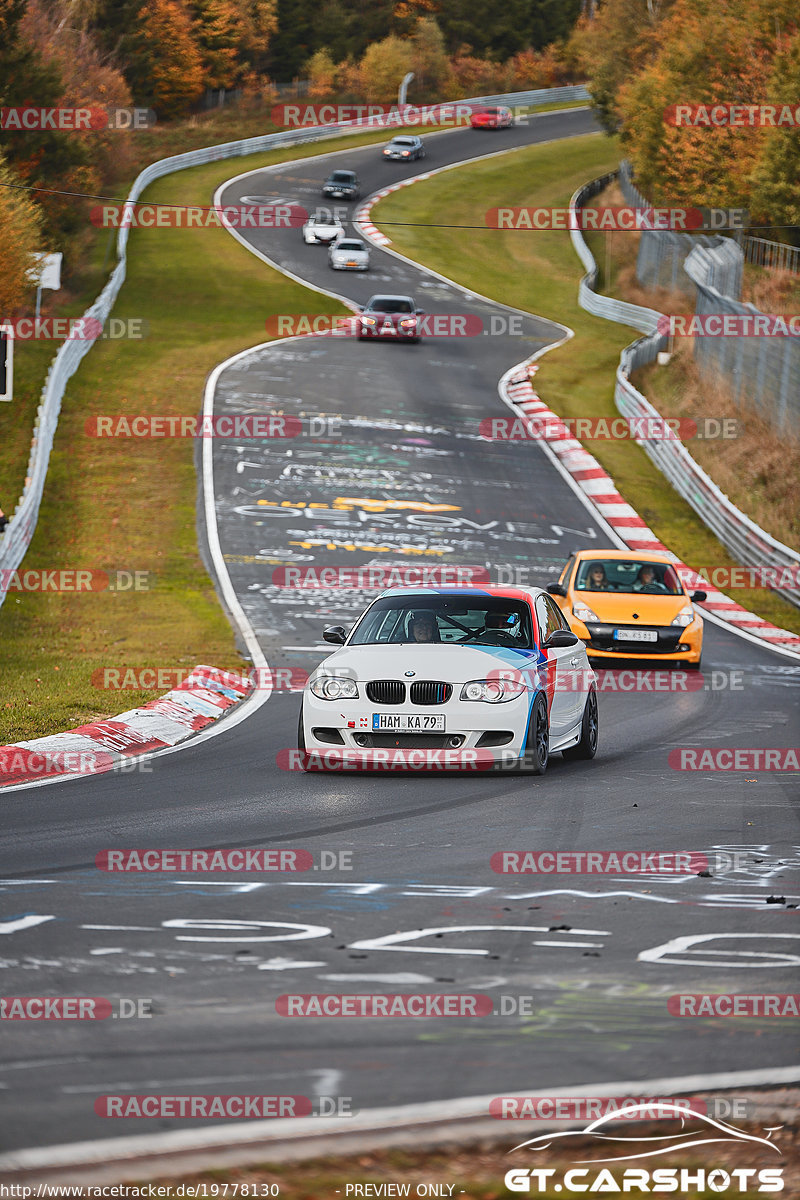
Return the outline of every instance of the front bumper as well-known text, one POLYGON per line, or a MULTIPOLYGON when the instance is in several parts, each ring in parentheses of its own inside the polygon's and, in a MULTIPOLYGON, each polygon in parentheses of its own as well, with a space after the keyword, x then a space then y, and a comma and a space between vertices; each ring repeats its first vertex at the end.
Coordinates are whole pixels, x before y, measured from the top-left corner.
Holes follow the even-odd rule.
MULTIPOLYGON (((372 757, 380 752, 401 752, 408 755, 412 766, 422 758, 417 752, 430 752, 433 764, 449 752, 468 753, 467 761, 507 765, 520 756, 524 748, 531 698, 528 693, 501 704, 459 701, 456 693, 443 705, 413 705, 408 702, 399 705, 381 706, 364 699, 337 702, 320 700, 307 690, 302 701, 306 750, 310 752, 331 753, 334 758, 372 757), (381 713, 445 716, 444 732, 423 732, 377 731, 373 729, 373 715, 381 713)), ((456 684, 453 693, 460 691, 461 684, 456 684)))
POLYGON ((702 621, 696 618, 687 626, 632 625, 628 623, 581 622, 571 614, 569 618, 571 629, 585 642, 589 660, 596 661, 616 659, 635 660, 668 658, 670 662, 699 663, 702 650, 703 628, 702 621), (657 636, 656 641, 642 642, 632 642, 614 638, 614 630, 627 628, 654 631, 657 636))

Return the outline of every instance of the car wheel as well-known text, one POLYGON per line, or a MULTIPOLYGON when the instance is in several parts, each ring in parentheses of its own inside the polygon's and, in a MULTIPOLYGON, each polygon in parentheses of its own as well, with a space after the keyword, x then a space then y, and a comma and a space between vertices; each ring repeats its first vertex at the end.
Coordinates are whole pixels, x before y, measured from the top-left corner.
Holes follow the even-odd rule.
POLYGON ((546 771, 549 759, 549 721, 546 701, 544 696, 541 692, 535 699, 529 719, 523 761, 525 769, 536 775, 543 775, 546 771))
POLYGON ((581 736, 578 743, 562 752, 563 757, 568 760, 590 760, 594 758, 597 750, 599 728, 598 709, 596 693, 593 689, 589 692, 584 709, 581 727, 581 736))

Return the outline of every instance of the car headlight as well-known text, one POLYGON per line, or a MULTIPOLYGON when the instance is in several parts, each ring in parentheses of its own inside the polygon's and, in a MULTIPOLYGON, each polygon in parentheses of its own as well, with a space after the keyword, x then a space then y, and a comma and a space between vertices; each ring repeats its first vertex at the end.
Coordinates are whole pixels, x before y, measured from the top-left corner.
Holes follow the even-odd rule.
POLYGON ((410 328, 416 326, 416 318, 410 318, 399 321, 402 328, 410 328))
POLYGON ((316 678, 310 685, 311 692, 319 699, 333 701, 358 698, 358 689, 356 683, 353 679, 322 675, 316 678))
POLYGON ((464 684, 460 694, 460 699, 464 701, 494 703, 503 703, 515 699, 527 690, 524 683, 515 679, 498 678, 494 679, 473 680, 464 684))
POLYGON ((685 627, 693 622, 695 614, 691 605, 687 604, 680 611, 676 616, 671 623, 674 626, 685 627))
POLYGON ((362 324, 365 325, 372 326, 376 324, 376 319, 369 317, 362 316, 360 319, 362 324))
POLYGON ((578 619, 584 622, 591 621, 598 621, 599 619, 592 609, 582 602, 576 601, 573 605, 573 615, 578 619))

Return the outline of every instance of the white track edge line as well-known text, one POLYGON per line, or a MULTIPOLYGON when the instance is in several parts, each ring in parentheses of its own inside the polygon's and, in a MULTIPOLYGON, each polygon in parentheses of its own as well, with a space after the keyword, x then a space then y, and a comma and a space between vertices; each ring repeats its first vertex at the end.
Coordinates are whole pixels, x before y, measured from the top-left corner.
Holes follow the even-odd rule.
MULTIPOLYGON (((432 1123, 492 1121, 488 1105, 495 1095, 484 1095, 365 1110, 353 1117, 258 1120, 233 1128, 221 1124, 204 1129, 187 1129, 22 1149, 0 1155, 0 1171, 19 1171, 76 1166, 112 1166, 114 1154, 124 1161, 124 1167, 132 1166, 142 1157, 185 1153, 190 1150, 213 1150, 249 1145, 267 1151, 271 1141, 310 1141, 335 1135, 381 1133, 403 1126, 411 1130, 416 1126, 428 1126, 432 1123)), ((552 1098, 617 1094, 644 1095, 671 1095, 795 1083, 800 1081, 800 1064, 784 1067, 638 1080, 614 1081, 543 1090, 515 1089, 517 1095, 552 1098)), ((530 1121, 495 1122, 499 1128, 530 1127, 530 1121)), ((452 1141, 453 1133, 449 1129, 447 1139, 452 1141)), ((471 1135, 468 1126, 462 1132, 471 1135)))

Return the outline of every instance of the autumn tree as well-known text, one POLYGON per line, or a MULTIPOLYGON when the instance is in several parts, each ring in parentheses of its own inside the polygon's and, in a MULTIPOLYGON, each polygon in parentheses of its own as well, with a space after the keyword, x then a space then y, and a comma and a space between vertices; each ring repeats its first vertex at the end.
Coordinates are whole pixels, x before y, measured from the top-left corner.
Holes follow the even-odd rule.
POLYGON ((676 0, 659 26, 656 50, 647 64, 618 92, 617 105, 623 123, 622 140, 635 166, 639 187, 656 201, 694 205, 750 207, 751 179, 768 135, 759 127, 677 127, 665 119, 665 108, 677 104, 761 104, 768 100, 778 28, 791 24, 795 0, 731 0, 724 10, 713 0, 676 0))
MULTIPOLYGON (((765 130, 754 169, 750 180, 752 187, 751 208, 756 219, 779 225, 800 227, 800 138, 796 127, 789 125, 765 130)), ((795 32, 786 45, 776 56, 766 90, 766 99, 768 103, 796 108, 800 91, 800 32, 795 32)))
POLYGON ((130 35, 124 39, 123 52, 127 60, 126 76, 132 88, 137 103, 152 106, 160 118, 170 118, 184 113, 202 95, 205 83, 202 56, 195 39, 192 21, 184 6, 176 0, 148 0, 147 6, 140 9, 130 35))
POLYGON ((306 67, 306 72, 309 82, 309 96, 313 98, 323 98, 331 95, 335 90, 337 75, 336 64, 328 51, 323 49, 317 51, 311 58, 306 67))
POLYGON ((239 18, 242 60, 255 71, 261 72, 266 69, 271 42, 277 30, 278 21, 277 0, 234 0, 239 18))
POLYGON ((0 262, 0 320, 13 318, 17 310, 28 304, 33 292, 33 286, 25 274, 31 265, 30 255, 42 249, 43 225, 41 212, 26 191, 19 189, 20 178, 13 172, 0 153, 0 227, 3 231, 3 253, 0 262))
MULTIPOLYGON (((21 131, 6 124, 6 128, 0 131, 0 150, 22 184, 39 190, 36 199, 45 217, 45 231, 51 235, 74 230, 80 224, 79 206, 71 199, 58 193, 91 190, 92 176, 89 153, 83 140, 72 133, 46 129, 21 131)), ((0 0, 0 108, 39 107, 48 108, 58 107, 63 95, 63 83, 57 62, 53 57, 47 60, 23 33, 24 0, 0 0)))
POLYGON ((243 26, 239 13, 231 0, 191 0, 191 10, 194 18, 193 27, 194 39, 201 55, 204 86, 210 89, 229 89, 234 87, 242 71, 239 49, 243 34, 243 26))
POLYGON ((378 101, 390 101, 396 97, 403 78, 412 68, 412 51, 410 43, 395 35, 390 36, 369 46, 360 63, 361 80, 366 100, 371 102, 378 101))
POLYGON ((450 80, 451 73, 449 61, 442 32, 435 18, 429 16, 418 19, 411 41, 412 59, 412 68, 415 74, 413 87, 424 92, 433 92, 442 95, 450 80))
POLYGON ((582 17, 571 38, 572 50, 577 56, 590 87, 592 106, 604 128, 609 132, 617 131, 621 119, 618 104, 619 90, 636 75, 655 54, 658 46, 657 35, 658 25, 665 11, 663 5, 656 8, 642 0, 606 0, 592 18, 582 17))

